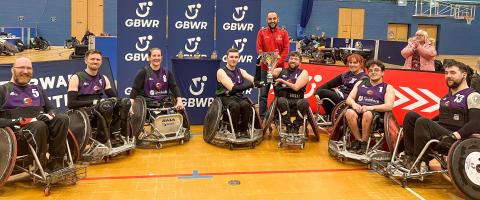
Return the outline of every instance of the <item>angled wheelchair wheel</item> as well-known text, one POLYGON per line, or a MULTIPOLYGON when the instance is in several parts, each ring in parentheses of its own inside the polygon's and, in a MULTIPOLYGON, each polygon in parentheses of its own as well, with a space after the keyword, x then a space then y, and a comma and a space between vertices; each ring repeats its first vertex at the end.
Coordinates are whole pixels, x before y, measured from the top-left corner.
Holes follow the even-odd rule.
POLYGON ((331 115, 332 115, 331 119, 332 123, 333 125, 337 119, 337 118, 343 111, 344 110, 349 107, 347 106, 349 105, 347 105, 345 100, 342 101, 335 105, 334 109, 333 110, 331 115))
POLYGON ((203 136, 204 141, 210 144, 215 136, 215 135, 218 130, 220 125, 220 121, 223 113, 222 112, 222 103, 219 97, 216 97, 210 106, 204 119, 204 123, 203 136))
POLYGON ((139 135, 143 128, 144 124, 146 120, 146 108, 147 108, 146 104, 145 99, 141 97, 137 97, 134 101, 132 109, 134 114, 130 116, 130 120, 129 121, 131 129, 131 134, 136 137, 139 135))
MULTIPOLYGON (((317 125, 316 120, 311 109, 309 107, 308 112, 308 122, 313 131, 315 137, 315 141, 319 141, 320 139, 319 133, 317 125)), ((307 129, 307 127, 304 128, 307 129)))
MULTIPOLYGON (((395 147, 398 141, 397 142, 398 135, 400 131, 400 127, 393 113, 391 112, 387 112, 384 116, 384 127, 386 144, 387 144, 389 152, 393 153, 395 147)), ((399 141, 403 141, 401 137, 399 141)))
POLYGON ((267 111, 262 125, 263 129, 262 128, 263 135, 265 135, 269 129, 271 124, 273 121, 275 116, 276 110, 277 98, 275 98, 271 103, 267 111))
POLYGON ((336 121, 334 121, 334 123, 332 131, 329 136, 330 140, 337 141, 342 137, 343 133, 343 129, 345 121, 344 116, 346 112, 346 109, 344 109, 337 117, 336 121))
POLYGON ((69 133, 70 131, 73 135, 75 140, 73 140, 73 137, 67 137, 67 138, 71 144, 77 143, 79 148, 79 151, 80 155, 84 151, 85 147, 88 143, 92 133, 89 116, 88 115, 85 110, 81 109, 77 109, 75 110, 68 110, 67 113, 66 113, 70 120, 69 129, 69 133))
POLYGON ((73 132, 69 130, 68 131, 67 138, 69 147, 71 152, 72 160, 74 162, 78 161, 80 158, 81 153, 80 146, 73 132))
POLYGON ((10 128, 0 128, 0 183, 0 187, 2 187, 6 181, 7 181, 11 174, 15 165, 17 153, 17 145, 15 136, 13 132, 10 128))
POLYGON ((453 184, 456 188, 456 189, 469 198, 474 199, 480 199, 480 138, 469 138, 464 140, 456 142, 450 149, 448 155, 448 172, 453 184))

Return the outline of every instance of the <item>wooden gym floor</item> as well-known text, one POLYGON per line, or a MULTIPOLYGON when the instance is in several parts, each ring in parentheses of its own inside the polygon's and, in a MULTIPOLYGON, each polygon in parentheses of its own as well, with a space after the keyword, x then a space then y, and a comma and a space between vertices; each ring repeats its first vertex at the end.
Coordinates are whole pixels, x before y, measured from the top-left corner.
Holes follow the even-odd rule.
POLYGON ((27 180, 10 182, 0 189, 0 199, 79 199, 83 200, 98 199, 252 199, 436 199, 461 199, 459 194, 448 181, 440 175, 428 177, 422 182, 414 180, 409 182, 408 188, 402 188, 398 183, 366 169, 363 165, 353 162, 341 163, 329 156, 327 150, 327 136, 322 134, 320 142, 308 141, 304 150, 277 148, 278 137, 269 137, 254 149, 230 150, 205 143, 202 138, 202 126, 192 126, 193 140, 182 145, 169 145, 161 149, 136 149, 134 154, 129 156, 124 155, 114 158, 108 163, 93 164, 88 167, 87 177, 73 186, 63 187, 53 187, 50 197, 43 197, 43 186, 34 186, 27 180))

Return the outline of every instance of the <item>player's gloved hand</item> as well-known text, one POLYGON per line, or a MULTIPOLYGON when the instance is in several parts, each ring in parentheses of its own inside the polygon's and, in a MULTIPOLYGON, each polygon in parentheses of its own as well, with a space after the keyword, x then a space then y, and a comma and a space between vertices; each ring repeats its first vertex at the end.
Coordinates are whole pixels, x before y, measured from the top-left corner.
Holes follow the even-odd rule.
POLYGON ((54 118, 48 114, 41 114, 39 115, 35 118, 39 121, 42 121, 47 122, 51 120, 52 119, 54 118))

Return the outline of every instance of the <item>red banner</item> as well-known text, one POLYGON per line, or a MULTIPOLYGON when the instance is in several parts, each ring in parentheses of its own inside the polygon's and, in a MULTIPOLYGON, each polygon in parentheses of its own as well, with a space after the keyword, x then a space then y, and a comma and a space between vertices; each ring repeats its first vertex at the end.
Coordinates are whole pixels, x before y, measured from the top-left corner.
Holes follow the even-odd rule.
MULTIPOLYGON (((384 76, 384 82, 390 84, 394 87, 396 97, 393 112, 401 125, 402 125, 404 116, 408 111, 412 110, 423 116, 430 118, 438 115, 439 102, 440 98, 446 94, 448 90, 445 83, 444 74, 439 73, 411 71, 406 70, 386 69, 384 76)), ((300 67, 307 70, 309 74, 309 82, 306 89, 305 96, 308 99, 313 112, 316 112, 317 106, 314 97, 316 88, 342 73, 347 71, 348 67, 328 66, 304 64, 300 67)), ((270 90, 269 99, 269 104, 273 97, 273 90, 270 90)), ((323 109, 320 110, 323 114, 323 109)))

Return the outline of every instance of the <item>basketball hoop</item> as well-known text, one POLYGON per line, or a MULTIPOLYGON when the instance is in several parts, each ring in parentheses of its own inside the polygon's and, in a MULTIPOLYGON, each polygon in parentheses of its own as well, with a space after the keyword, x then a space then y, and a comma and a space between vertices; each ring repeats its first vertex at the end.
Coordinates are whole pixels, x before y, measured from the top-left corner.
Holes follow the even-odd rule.
POLYGON ((468 16, 464 17, 464 18, 469 26, 470 25, 471 25, 472 20, 473 22, 473 17, 466 17, 468 16))

